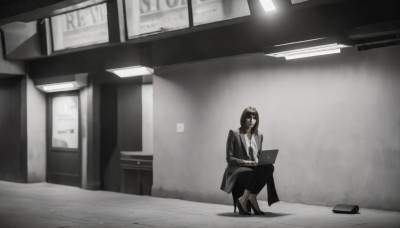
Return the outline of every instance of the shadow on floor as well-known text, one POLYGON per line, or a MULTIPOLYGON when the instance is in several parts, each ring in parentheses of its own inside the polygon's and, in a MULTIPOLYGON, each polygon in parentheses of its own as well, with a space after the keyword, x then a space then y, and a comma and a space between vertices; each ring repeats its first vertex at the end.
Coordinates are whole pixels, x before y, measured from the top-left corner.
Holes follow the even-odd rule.
MULTIPOLYGON (((277 213, 269 212, 265 212, 265 215, 255 215, 247 216, 250 217, 256 216, 259 217, 269 217, 269 218, 285 216, 292 215, 292 214, 277 213)), ((247 217, 238 213, 231 212, 228 212, 224 213, 220 213, 216 215, 227 217, 247 217)))

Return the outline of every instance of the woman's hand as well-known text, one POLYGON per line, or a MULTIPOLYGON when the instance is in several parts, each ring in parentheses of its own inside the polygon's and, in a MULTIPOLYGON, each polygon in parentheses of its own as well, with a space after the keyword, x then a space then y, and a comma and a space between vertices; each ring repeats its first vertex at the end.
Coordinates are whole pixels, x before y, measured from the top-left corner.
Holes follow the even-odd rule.
POLYGON ((250 160, 246 160, 244 161, 246 165, 253 166, 257 166, 257 162, 250 160))

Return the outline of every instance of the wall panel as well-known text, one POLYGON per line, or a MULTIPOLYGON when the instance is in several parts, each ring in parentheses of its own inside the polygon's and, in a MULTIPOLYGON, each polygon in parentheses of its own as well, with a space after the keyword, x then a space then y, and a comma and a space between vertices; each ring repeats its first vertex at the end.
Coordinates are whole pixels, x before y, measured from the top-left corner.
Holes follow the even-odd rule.
POLYGON ((26 119, 26 114, 24 114, 23 96, 24 84, 22 77, 15 77, 11 78, 0 79, 0 160, 0 179, 3 180, 17 182, 26 182, 27 178, 26 171, 27 167, 26 148, 26 134, 24 124, 27 124, 23 120, 24 116, 26 119))
MULTIPOLYGON (((154 195, 202 201, 231 203, 231 198, 219 189, 225 165, 225 148, 228 129, 239 127, 240 114, 245 107, 254 106, 260 111, 260 129, 264 134, 263 148, 280 148, 275 173, 278 192, 282 201, 332 206, 338 203, 352 203, 371 208, 399 210, 400 199, 400 107, 397 103, 400 99, 400 66, 398 62, 400 50, 398 46, 360 52, 350 49, 344 50, 342 54, 290 61, 268 58, 260 54, 256 54, 167 67, 158 70, 154 82, 154 180, 153 191, 154 195), (176 123, 185 123, 185 133, 176 133, 176 123)), ((261 198, 266 198, 266 190, 262 191, 261 198)))

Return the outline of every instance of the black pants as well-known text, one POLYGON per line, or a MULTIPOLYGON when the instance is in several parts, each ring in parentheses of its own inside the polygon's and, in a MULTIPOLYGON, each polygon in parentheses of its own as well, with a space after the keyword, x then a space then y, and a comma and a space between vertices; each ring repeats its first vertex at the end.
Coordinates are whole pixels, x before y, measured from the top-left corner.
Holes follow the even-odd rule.
POLYGON ((274 165, 263 165, 265 166, 247 167, 242 167, 243 171, 239 173, 237 180, 238 184, 244 185, 246 190, 250 191, 251 194, 259 194, 266 184, 267 185, 268 195, 268 201, 269 205, 270 205, 280 200, 279 199, 276 190, 273 175, 274 169, 274 165))

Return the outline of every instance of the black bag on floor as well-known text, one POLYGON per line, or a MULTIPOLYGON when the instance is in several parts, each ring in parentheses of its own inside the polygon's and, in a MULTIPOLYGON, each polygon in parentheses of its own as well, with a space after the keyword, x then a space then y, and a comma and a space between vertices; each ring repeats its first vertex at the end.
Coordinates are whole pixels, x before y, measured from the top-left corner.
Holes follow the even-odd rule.
POLYGON ((350 205, 342 204, 338 204, 331 210, 335 213, 341 213, 350 214, 354 214, 358 213, 359 209, 359 206, 357 205, 350 205))

